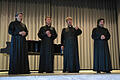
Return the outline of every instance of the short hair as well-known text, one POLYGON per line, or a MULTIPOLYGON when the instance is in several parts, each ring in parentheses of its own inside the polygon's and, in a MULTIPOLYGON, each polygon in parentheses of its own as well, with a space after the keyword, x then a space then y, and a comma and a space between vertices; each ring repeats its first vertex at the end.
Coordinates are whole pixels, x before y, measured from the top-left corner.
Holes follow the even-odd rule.
POLYGON ((15 14, 15 17, 18 17, 19 14, 23 14, 22 15, 24 14, 21 12, 19 12, 15 14))
POLYGON ((97 25, 99 25, 100 21, 103 20, 105 22, 104 18, 101 18, 97 20, 97 25))
POLYGON ((67 17, 66 19, 66 23, 68 20, 72 20, 72 17, 67 17))
POLYGON ((50 18, 52 17, 48 16, 45 18, 45 22, 47 18, 48 18, 52 19, 50 18))

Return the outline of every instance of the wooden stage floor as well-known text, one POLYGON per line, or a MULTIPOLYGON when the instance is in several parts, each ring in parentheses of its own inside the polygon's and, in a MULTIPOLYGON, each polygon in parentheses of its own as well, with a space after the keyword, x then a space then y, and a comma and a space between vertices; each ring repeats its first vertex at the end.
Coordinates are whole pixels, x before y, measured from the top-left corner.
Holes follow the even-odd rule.
POLYGON ((110 73, 112 74, 100 73, 102 74, 95 74, 97 73, 91 70, 80 70, 80 72, 78 73, 62 73, 62 71, 54 71, 54 73, 39 73, 36 71, 31 71, 31 74, 24 74, 12 75, 8 75, 8 72, 0 72, 0 80, 120 80, 120 70, 114 70, 110 73))

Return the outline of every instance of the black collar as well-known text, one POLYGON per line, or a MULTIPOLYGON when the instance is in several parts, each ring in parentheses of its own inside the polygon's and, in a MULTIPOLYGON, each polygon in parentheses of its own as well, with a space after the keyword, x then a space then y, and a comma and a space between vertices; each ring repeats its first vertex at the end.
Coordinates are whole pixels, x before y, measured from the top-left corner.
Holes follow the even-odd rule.
POLYGON ((51 24, 50 26, 46 25, 46 27, 51 27, 51 24))
POLYGON ((105 28, 98 25, 97 27, 100 28, 105 28))
POLYGON ((68 26, 68 28, 73 28, 73 26, 68 26))

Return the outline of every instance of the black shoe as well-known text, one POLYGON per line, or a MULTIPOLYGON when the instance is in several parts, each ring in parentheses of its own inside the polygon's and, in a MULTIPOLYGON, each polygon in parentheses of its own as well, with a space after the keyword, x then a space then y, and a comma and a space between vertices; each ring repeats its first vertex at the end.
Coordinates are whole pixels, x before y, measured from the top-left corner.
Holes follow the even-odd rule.
POLYGON ((38 73, 43 73, 43 71, 38 71, 38 73))
POLYGON ((53 71, 48 71, 45 73, 53 73, 53 71))
POLYGON ((98 71, 96 72, 99 74, 102 72, 98 71))
POLYGON ((75 73, 72 71, 68 71, 68 73, 75 73))
POLYGON ((63 73, 67 73, 67 71, 65 70, 63 70, 63 73))
POLYGON ((68 73, 78 73, 80 72, 74 71, 68 71, 68 73))
POLYGON ((106 71, 106 73, 110 74, 111 72, 110 71, 106 71))
POLYGON ((72 71, 75 73, 79 73, 79 71, 72 71))

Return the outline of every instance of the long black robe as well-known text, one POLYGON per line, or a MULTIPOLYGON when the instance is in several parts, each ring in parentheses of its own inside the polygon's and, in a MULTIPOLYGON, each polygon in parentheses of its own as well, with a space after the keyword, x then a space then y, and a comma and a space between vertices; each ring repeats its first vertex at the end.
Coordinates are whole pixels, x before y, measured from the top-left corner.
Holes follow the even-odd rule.
POLYGON ((54 64, 54 57, 53 52, 54 48, 53 43, 54 39, 57 37, 57 32, 56 34, 55 28, 54 28, 50 26, 46 26, 48 25, 41 27, 38 33, 38 36, 41 40, 40 55, 40 60, 39 69, 39 73, 46 72, 50 73, 53 72, 54 66, 53 68, 54 64), (52 35, 51 37, 48 37, 46 33, 47 30, 49 30, 52 35))
POLYGON ((26 38, 24 38, 28 35, 28 31, 25 25, 22 23, 18 21, 14 21, 10 23, 8 32, 9 32, 10 35, 12 35, 11 42, 10 57, 9 72, 9 74, 26 74, 30 73, 29 69, 28 56, 26 45, 26 38), (26 35, 24 37, 20 35, 19 34, 20 31, 25 31, 26 33, 26 35))
POLYGON ((109 38, 110 40, 110 34, 108 30, 106 28, 98 26, 98 27, 93 29, 92 33, 92 37, 94 40, 94 65, 93 70, 96 71, 100 71, 107 72, 112 70, 111 61, 109 50, 108 43, 109 38), (101 35, 104 35, 106 37, 105 40, 101 40, 101 35))
POLYGON ((77 30, 71 26, 72 27, 65 28, 62 30, 61 39, 61 43, 63 47, 64 45, 64 51, 63 49, 64 57, 64 61, 63 72, 67 72, 65 71, 72 72, 79 72, 80 68, 79 62, 78 49, 78 41, 77 36, 81 34, 83 32, 79 29, 77 30))

